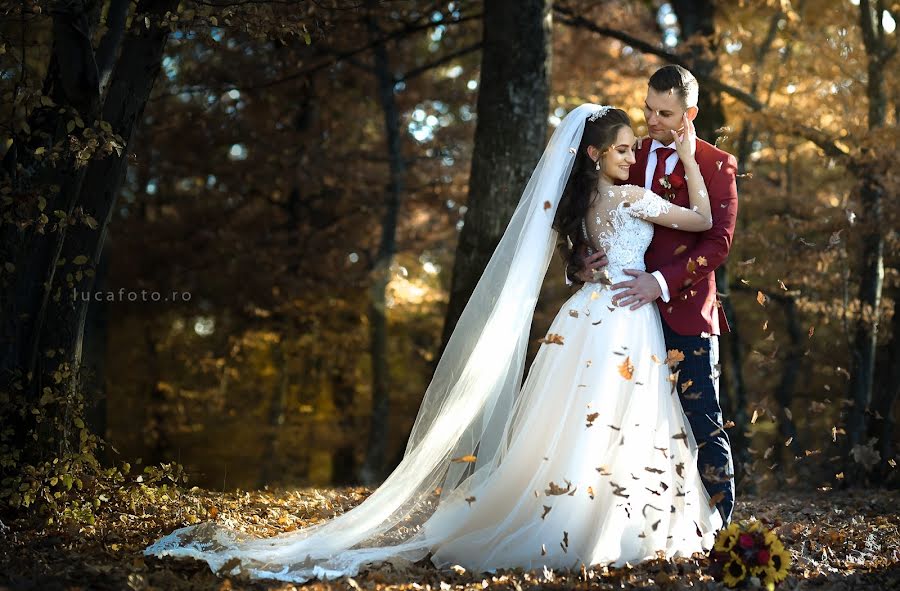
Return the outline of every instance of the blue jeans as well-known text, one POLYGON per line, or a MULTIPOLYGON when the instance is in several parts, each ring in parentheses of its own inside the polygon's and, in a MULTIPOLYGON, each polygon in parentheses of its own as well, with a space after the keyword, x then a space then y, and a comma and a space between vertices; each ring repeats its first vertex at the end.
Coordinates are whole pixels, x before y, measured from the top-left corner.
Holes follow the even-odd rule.
POLYGON ((712 367, 718 364, 718 337, 686 336, 675 333, 662 321, 667 349, 679 349, 686 357, 675 369, 680 371, 678 378, 678 391, 682 405, 698 445, 698 469, 710 498, 722 494, 717 506, 726 524, 730 522, 733 513, 735 492, 734 471, 730 442, 723 425, 723 418, 719 400, 718 385, 719 367, 712 367), (683 385, 690 381, 694 382, 685 389, 683 385))

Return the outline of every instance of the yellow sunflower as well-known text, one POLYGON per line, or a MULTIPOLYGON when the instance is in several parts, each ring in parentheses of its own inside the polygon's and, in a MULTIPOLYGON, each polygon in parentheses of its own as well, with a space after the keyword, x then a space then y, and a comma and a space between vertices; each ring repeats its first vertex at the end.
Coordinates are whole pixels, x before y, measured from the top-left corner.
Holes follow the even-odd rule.
POLYGON ((718 532, 714 548, 714 550, 722 552, 728 552, 732 550, 736 544, 740 530, 738 526, 734 523, 730 523, 728 527, 723 529, 718 532))
POLYGON ((778 549, 772 548, 772 550, 767 570, 767 579, 777 582, 781 582, 787 577, 788 571, 791 561, 790 553, 782 547, 778 549))
POLYGON ((733 588, 740 584, 743 581, 747 575, 747 570, 745 566, 738 556, 732 552, 731 555, 731 559, 724 565, 723 576, 724 583, 729 587, 733 588))

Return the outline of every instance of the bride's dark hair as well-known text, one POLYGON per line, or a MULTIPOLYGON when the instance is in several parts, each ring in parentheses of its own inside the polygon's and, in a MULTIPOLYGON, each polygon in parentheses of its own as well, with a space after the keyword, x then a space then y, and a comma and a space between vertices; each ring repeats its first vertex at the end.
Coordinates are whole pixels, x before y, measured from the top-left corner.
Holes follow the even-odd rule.
POLYGON ((593 121, 587 119, 581 141, 577 151, 572 171, 568 179, 557 209, 552 227, 572 242, 573 247, 569 255, 569 263, 576 263, 575 257, 580 244, 584 241, 581 231, 581 221, 588 209, 592 192, 596 186, 600 172, 596 170, 596 164, 588 155, 587 148, 592 145, 605 154, 613 145, 620 129, 625 126, 632 126, 628 116, 622 109, 610 108, 605 114, 593 121))

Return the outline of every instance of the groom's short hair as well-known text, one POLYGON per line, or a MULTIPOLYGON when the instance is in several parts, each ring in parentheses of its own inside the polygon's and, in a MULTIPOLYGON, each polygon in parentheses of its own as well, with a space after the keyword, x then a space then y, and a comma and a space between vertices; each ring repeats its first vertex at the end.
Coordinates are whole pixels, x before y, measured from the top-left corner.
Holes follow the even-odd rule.
POLYGON ((671 91, 675 93, 685 108, 697 106, 699 90, 698 82, 692 73, 684 67, 677 65, 667 65, 658 69, 649 79, 649 86, 658 92, 666 92, 671 91))

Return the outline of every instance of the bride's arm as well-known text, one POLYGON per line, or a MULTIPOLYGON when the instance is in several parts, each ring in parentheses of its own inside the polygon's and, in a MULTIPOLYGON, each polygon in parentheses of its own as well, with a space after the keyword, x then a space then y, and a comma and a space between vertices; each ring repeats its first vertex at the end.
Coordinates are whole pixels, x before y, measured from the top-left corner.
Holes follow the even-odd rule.
MULTIPOLYGON (((650 191, 639 187, 629 186, 626 188, 626 200, 631 204, 626 210, 632 215, 656 224, 691 232, 701 232, 712 228, 712 220, 708 213, 704 215, 698 210, 696 211, 675 205, 650 191)), ((691 177, 696 177, 700 179, 701 186, 705 186, 698 170, 689 173, 691 177)), ((704 188, 697 191, 702 191, 702 198, 706 199, 708 207, 708 197, 704 188)))
POLYGON ((655 223, 686 231, 701 232, 710 229, 712 225, 711 207, 705 183, 695 158, 696 144, 696 133, 692 122, 684 115, 684 136, 680 139, 673 130, 673 137, 679 157, 685 169, 685 173, 691 205, 691 209, 675 205, 648 190, 632 186, 627 187, 626 199, 631 203, 631 214, 655 223))

